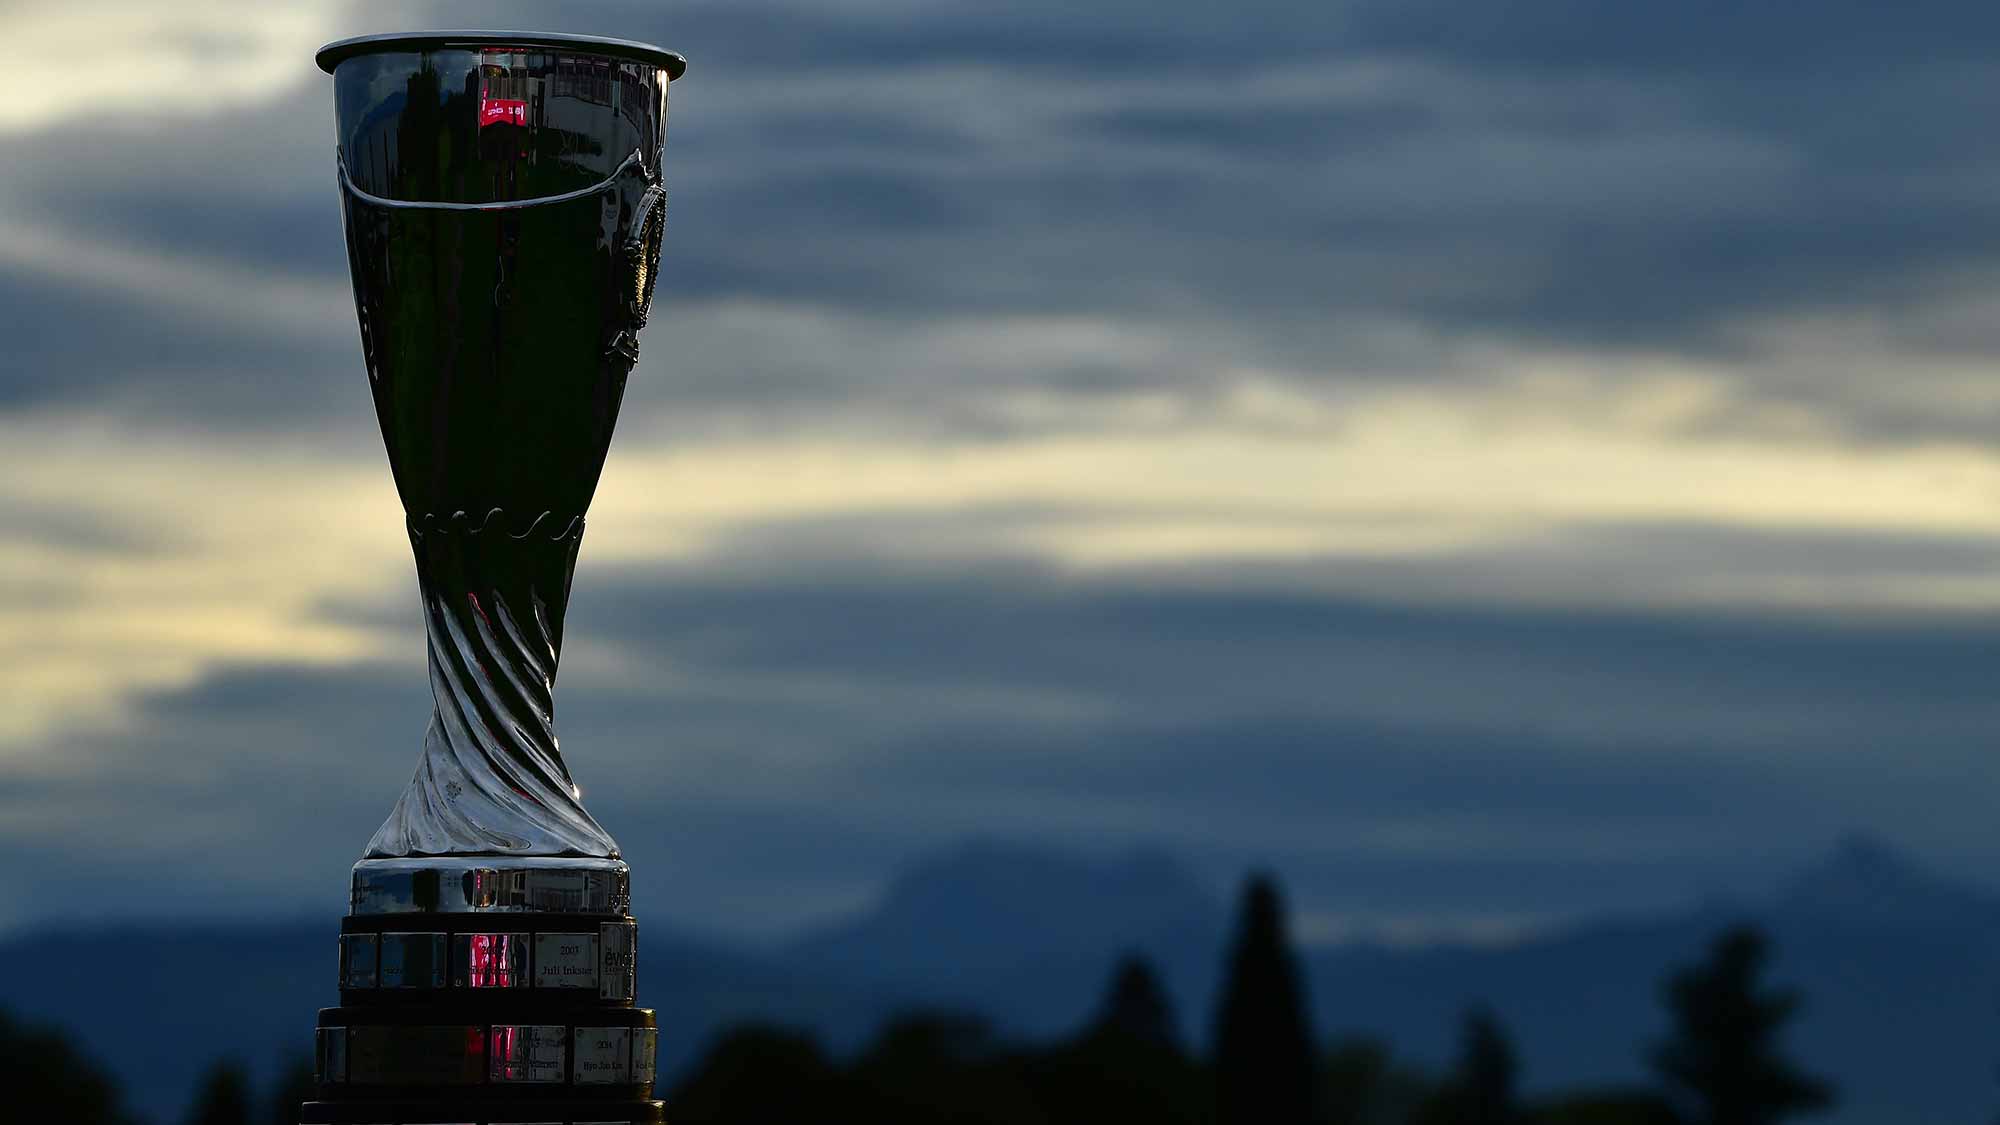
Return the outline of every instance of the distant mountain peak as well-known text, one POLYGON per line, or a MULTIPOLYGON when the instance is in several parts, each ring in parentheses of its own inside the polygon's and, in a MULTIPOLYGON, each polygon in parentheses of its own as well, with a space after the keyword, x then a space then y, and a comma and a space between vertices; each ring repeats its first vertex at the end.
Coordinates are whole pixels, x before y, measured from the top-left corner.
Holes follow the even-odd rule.
POLYGON ((1036 844, 979 837, 921 858, 892 881, 879 908, 887 914, 913 908, 925 912, 947 904, 957 910, 1029 910, 1039 914, 1061 899, 1109 900, 1131 905, 1146 903, 1176 911, 1187 908, 1213 912, 1217 902, 1188 866, 1161 850, 1141 848, 1108 857, 1091 857, 1036 844))
POLYGON ((1944 919, 1994 909, 2000 903, 1976 888, 1955 883, 1936 875, 1906 853, 1875 836, 1857 832, 1842 837, 1828 854, 1805 868, 1782 887, 1774 903, 1780 913, 1877 925, 1929 924, 1944 919))
POLYGON ((1048 955, 1101 957, 1175 937, 1219 931, 1224 914, 1218 900, 1187 865, 1161 850, 1139 849, 1108 856, 1075 853, 1039 844, 985 838, 972 840, 920 857, 893 880, 878 902, 860 915, 807 933, 791 944, 793 952, 827 966, 938 965, 968 972, 982 967, 1024 963, 1048 955))

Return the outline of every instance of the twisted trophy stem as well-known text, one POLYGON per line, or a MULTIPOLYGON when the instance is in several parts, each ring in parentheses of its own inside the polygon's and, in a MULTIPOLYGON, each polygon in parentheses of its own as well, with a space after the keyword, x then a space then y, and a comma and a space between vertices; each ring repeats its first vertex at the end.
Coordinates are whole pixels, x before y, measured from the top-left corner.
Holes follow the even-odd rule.
POLYGON ((367 858, 460 854, 617 857, 618 845, 580 804, 580 794, 562 759, 553 720, 553 688, 571 579, 584 526, 583 517, 543 512, 520 524, 497 508, 476 519, 461 511, 445 519, 429 515, 409 521, 426 618, 430 675, 435 705, 421 760, 409 786, 368 847, 367 858))

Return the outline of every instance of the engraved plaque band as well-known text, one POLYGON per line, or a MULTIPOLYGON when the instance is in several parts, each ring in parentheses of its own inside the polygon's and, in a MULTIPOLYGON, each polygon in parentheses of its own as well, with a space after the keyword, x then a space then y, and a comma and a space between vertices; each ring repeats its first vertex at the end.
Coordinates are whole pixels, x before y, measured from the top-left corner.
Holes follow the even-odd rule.
POLYGON ((630 1024, 495 1024, 487 1025, 376 1025, 324 1026, 317 1031, 315 1072, 320 1083, 330 1086, 450 1087, 492 1085, 650 1086, 656 1079, 657 1028, 630 1024))
POLYGON ((477 990, 525 988, 591 991, 602 1001, 629 1003, 636 997, 636 923, 628 921, 601 924, 593 931, 478 932, 473 933, 393 932, 350 934, 342 936, 339 983, 342 990, 477 990))
POLYGON ((408 913, 568 913, 630 916, 630 873, 623 860, 544 857, 507 858, 481 856, 365 860, 353 869, 349 913, 354 916, 408 913))

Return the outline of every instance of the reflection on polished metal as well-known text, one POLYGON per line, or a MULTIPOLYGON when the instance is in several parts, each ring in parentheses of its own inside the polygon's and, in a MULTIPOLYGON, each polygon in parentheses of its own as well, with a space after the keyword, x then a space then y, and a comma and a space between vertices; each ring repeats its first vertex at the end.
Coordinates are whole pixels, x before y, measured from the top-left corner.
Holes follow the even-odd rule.
POLYGON ((652 1012, 635 1007, 637 954, 628 869, 614 840, 584 808, 555 734, 553 696, 571 581, 586 520, 659 275, 666 206, 663 163, 669 83, 685 70, 681 56, 629 40, 516 32, 445 31, 348 39, 322 48, 316 60, 333 77, 338 137, 336 172, 366 371, 419 573, 435 705, 415 774, 356 866, 339 946, 340 1007, 322 1010, 317 1043, 320 1099, 305 1106, 305 1122, 659 1122, 663 1107, 652 1098, 657 1033, 652 1012))
POLYGON ((355 865, 349 911, 355 915, 414 913, 563 913, 626 914, 629 910, 629 869, 623 861, 509 856, 457 856, 428 859, 371 860, 355 865))

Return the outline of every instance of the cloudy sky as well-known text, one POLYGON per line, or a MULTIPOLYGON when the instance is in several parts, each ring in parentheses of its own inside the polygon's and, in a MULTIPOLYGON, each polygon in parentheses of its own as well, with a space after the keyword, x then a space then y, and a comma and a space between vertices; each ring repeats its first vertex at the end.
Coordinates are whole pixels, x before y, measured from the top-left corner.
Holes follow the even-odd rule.
POLYGON ((2000 634, 2000 165, 1990 156, 2000 8, 1967 0, 1750 6, 1716 0, 1246 0, 1057 0, 210 6, 18 1, 0 4, 13 46, 0 124, 0 762, 0 930, 84 914, 337 911, 346 871, 408 777, 428 711, 413 569, 364 384, 335 200, 330 85, 310 57, 329 38, 419 26, 537 26, 658 41, 692 60, 672 99, 668 263, 580 562, 559 697, 564 746, 590 806, 634 861, 642 904, 686 926, 755 939, 855 907, 913 855, 970 837, 1028 839, 1093 854, 1162 846, 1223 885, 1257 862, 1284 873, 1311 936, 1505 929, 1756 889, 1852 829, 1875 832, 1955 874, 1983 880, 1997 860, 2000 634))

